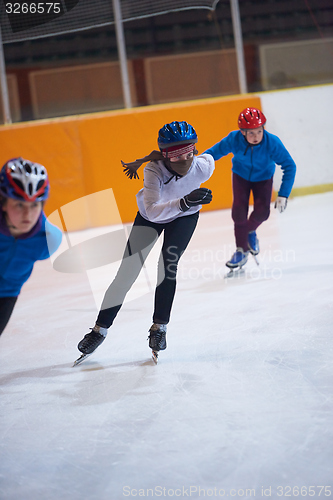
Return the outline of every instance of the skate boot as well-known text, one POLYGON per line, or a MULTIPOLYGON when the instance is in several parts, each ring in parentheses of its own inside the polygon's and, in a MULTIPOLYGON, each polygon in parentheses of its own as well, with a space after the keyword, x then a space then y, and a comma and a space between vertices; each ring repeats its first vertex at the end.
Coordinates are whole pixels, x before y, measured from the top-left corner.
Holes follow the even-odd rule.
POLYGON ((161 324, 153 323, 149 331, 150 334, 148 338, 149 340, 149 346, 152 350, 152 357, 155 363, 157 363, 158 357, 158 352, 161 350, 165 350, 167 346, 166 341, 166 334, 167 324, 161 324))
POLYGON ((79 342, 78 347, 79 351, 85 354, 92 354, 101 343, 105 340, 107 333, 107 329, 96 325, 89 333, 85 335, 83 339, 79 342))
POLYGON ((244 265, 245 265, 248 259, 248 251, 244 252, 244 250, 240 247, 238 247, 232 257, 227 263, 226 261, 226 266, 232 269, 240 268, 244 265))
POLYGON ((251 231, 248 235, 248 246, 249 250, 252 255, 258 255, 259 253, 259 241, 258 239, 255 231, 251 231))
POLYGON ((95 325, 96 326, 90 330, 92 331, 85 335, 83 339, 79 342, 78 347, 79 351, 83 354, 74 362, 73 366, 77 366, 79 364, 83 361, 94 352, 101 343, 105 340, 107 333, 107 329, 99 326, 95 325))

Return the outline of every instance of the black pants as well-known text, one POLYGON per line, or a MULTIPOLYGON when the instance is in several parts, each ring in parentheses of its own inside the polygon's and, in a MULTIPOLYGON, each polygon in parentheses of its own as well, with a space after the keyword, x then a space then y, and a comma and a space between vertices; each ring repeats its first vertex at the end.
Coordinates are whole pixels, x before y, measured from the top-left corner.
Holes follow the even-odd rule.
POLYGON ((17 300, 17 297, 0 297, 0 335, 1 335, 5 328, 10 318, 17 300))
POLYGON ((127 244, 121 265, 114 280, 106 291, 96 323, 100 326, 106 328, 110 327, 122 305, 126 295, 137 278, 150 251, 153 247, 163 230, 164 232, 164 240, 158 266, 158 272, 153 319, 155 323, 165 324, 169 322, 171 310, 176 288, 176 278, 179 259, 184 252, 192 236, 198 221, 199 212, 191 215, 180 217, 169 223, 161 224, 148 221, 138 213, 134 222, 127 244))

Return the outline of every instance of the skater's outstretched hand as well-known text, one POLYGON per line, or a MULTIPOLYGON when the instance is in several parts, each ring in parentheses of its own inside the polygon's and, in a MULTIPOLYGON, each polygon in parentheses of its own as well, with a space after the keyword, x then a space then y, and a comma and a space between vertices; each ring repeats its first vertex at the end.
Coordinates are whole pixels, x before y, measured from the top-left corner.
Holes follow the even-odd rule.
POLYGON ((285 197, 278 196, 275 202, 275 207, 281 214, 286 208, 287 206, 287 202, 289 200, 285 197))
POLYGON ((125 174, 127 176, 131 179, 139 179, 139 175, 138 175, 137 171, 143 163, 146 163, 150 161, 154 161, 163 160, 163 156, 161 152, 157 150, 153 150, 150 154, 142 158, 136 160, 132 162, 124 162, 121 160, 123 171, 125 174))
POLYGON ((180 209, 184 212, 190 209, 191 207, 203 204, 209 204, 212 200, 212 190, 205 188, 199 188, 192 191, 192 192, 180 199, 180 209))
POLYGON ((128 176, 131 179, 139 179, 139 176, 137 172, 138 168, 140 167, 142 163, 138 161, 133 162, 129 163, 126 163, 121 160, 123 171, 127 177, 128 176))

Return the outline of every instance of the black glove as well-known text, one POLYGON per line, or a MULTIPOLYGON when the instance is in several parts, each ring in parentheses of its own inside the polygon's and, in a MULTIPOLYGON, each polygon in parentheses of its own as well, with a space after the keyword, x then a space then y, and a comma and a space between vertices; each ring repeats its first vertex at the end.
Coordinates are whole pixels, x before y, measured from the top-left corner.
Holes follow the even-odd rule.
POLYGON ((191 207, 203 204, 209 204, 212 200, 212 190, 205 188, 198 188, 187 195, 180 199, 180 209, 184 212, 191 208, 191 207))

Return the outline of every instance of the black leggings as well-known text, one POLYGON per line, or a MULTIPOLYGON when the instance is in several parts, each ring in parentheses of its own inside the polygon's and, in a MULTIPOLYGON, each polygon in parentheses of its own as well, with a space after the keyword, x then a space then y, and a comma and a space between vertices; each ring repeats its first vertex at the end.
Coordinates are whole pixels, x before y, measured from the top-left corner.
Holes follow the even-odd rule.
POLYGON ((150 251, 164 229, 164 240, 158 266, 158 272, 153 319, 155 323, 165 324, 169 322, 171 310, 176 288, 176 278, 179 259, 184 252, 192 236, 198 221, 199 212, 191 215, 180 217, 168 223, 162 224, 151 222, 145 219, 138 213, 134 222, 127 244, 123 259, 115 278, 107 290, 96 322, 100 327, 109 328, 112 324, 123 303, 126 295, 137 278, 150 251))
POLYGON ((0 297, 0 335, 1 335, 5 328, 10 318, 17 300, 17 296, 15 297, 0 297))

